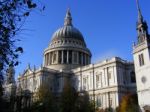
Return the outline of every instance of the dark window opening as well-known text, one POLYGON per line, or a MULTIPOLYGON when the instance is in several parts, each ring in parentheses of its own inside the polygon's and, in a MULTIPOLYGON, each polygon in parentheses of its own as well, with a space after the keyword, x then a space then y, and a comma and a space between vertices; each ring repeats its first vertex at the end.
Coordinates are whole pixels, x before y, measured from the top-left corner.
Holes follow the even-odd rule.
POLYGON ((62 60, 61 51, 58 51, 58 57, 59 55, 58 60, 59 65, 60 64, 62 60))
POLYGON ((72 51, 69 51, 69 64, 73 63, 72 62, 72 51))
POLYGON ((85 65, 85 55, 83 53, 83 65, 85 65))
POLYGON ((132 71, 130 74, 131 79, 131 83, 136 83, 135 72, 132 71))
POLYGON ((81 64, 81 52, 79 52, 79 64, 81 64))
POLYGON ((67 52, 68 51, 64 50, 64 62, 66 65, 67 61, 67 52))
POLYGON ((139 57, 139 65, 142 66, 144 65, 144 58, 143 54, 140 54, 139 57))

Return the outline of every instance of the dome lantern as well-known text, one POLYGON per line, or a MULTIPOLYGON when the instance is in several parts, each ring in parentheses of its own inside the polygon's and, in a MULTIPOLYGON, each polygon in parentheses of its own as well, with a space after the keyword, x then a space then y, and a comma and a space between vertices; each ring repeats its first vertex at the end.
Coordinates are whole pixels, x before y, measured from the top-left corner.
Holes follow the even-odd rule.
POLYGON ((72 26, 72 19, 70 9, 68 8, 65 19, 64 24, 66 26, 72 26))

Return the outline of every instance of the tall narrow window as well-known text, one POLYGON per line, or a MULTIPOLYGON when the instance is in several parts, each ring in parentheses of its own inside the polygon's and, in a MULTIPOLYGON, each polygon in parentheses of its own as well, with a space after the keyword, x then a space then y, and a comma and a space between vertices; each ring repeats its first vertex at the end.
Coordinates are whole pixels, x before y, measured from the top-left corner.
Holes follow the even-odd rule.
POLYGON ((79 52, 79 64, 81 64, 81 52, 79 52))
POLYGON ((83 78, 83 88, 84 90, 88 90, 89 89, 88 82, 88 77, 89 76, 83 78))
POLYGON ((60 64, 62 60, 61 51, 58 51, 58 63, 60 64))
POLYGON ((56 52, 54 52, 53 57, 53 63, 56 63, 56 56, 57 56, 56 52))
POLYGON ((83 65, 85 65, 85 57, 84 52, 82 55, 83 59, 82 57, 83 65))
POLYGON ((140 54, 139 57, 139 65, 142 66, 144 65, 144 58, 143 54, 140 54))
POLYGON ((86 78, 87 77, 83 78, 83 89, 86 90, 87 80, 86 78))
POLYGON ((108 75, 108 79, 111 79, 111 72, 109 70, 108 75))
POLYGON ((101 107, 101 98, 99 94, 96 99, 96 105, 97 107, 101 107))
POLYGON ((112 107, 112 98, 109 98, 109 106, 112 107))
POLYGON ((96 88, 99 88, 100 77, 99 73, 97 76, 96 74, 96 88))
POLYGON ((68 51, 64 50, 64 62, 66 65, 67 61, 67 52, 68 51))
POLYGON ((72 51, 70 49, 69 54, 69 64, 72 64, 72 51))

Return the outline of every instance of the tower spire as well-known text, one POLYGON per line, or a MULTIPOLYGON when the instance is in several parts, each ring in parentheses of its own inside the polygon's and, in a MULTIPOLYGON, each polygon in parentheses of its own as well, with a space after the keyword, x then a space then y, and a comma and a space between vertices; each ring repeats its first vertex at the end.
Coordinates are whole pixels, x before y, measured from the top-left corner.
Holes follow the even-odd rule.
POLYGON ((68 7, 66 14, 64 24, 66 26, 72 26, 72 19, 70 9, 68 7))
POLYGON ((143 42, 147 39, 149 38, 148 29, 148 27, 146 21, 143 20, 143 18, 139 4, 139 0, 136 0, 137 7, 138 13, 138 19, 137 24, 138 38, 138 43, 142 43, 143 42))
POLYGON ((140 7, 139 2, 139 0, 136 0, 137 7, 138 13, 138 22, 142 23, 143 22, 143 18, 140 7))

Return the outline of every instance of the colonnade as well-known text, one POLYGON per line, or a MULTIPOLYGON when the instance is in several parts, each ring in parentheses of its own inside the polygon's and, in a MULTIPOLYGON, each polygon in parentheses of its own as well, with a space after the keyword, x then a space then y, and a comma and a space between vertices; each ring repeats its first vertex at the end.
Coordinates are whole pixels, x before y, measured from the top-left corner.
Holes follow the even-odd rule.
POLYGON ((53 51, 45 54, 45 65, 47 66, 53 64, 75 64, 86 65, 91 63, 90 61, 92 60, 90 59, 91 57, 86 53, 78 51, 68 50, 59 50, 57 51, 53 51))

